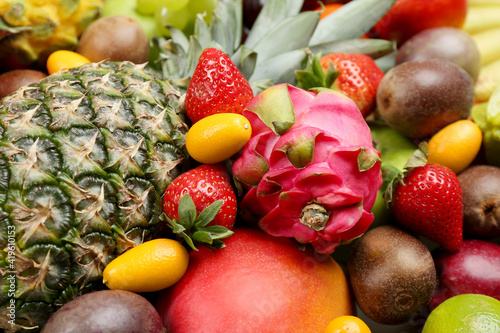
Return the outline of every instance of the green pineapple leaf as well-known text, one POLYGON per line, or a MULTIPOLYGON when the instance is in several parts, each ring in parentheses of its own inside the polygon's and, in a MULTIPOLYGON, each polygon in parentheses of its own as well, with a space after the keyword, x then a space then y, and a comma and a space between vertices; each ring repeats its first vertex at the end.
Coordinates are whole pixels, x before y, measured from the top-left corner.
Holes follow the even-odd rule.
POLYGON ((271 0, 265 2, 245 41, 245 45, 251 48, 258 42, 274 27, 281 23, 285 19, 292 16, 297 15, 300 11, 304 1, 288 0, 271 0))
POLYGON ((310 40, 309 46, 314 46, 330 42, 355 38, 359 38, 364 34, 380 20, 394 4, 396 0, 355 0, 344 5, 340 8, 320 21, 317 28, 310 40))
POLYGON ((361 53, 376 59, 391 53, 396 50, 396 44, 392 41, 370 38, 368 39, 350 39, 338 40, 309 47, 311 53, 315 54, 321 51, 323 54, 336 53, 361 53))
POLYGON ((307 12, 303 12, 295 16, 287 18, 273 28, 261 39, 252 46, 252 49, 258 53, 257 63, 261 63, 276 56, 292 51, 306 48, 312 35, 314 32, 319 20, 320 14, 318 11, 309 11, 307 12), (294 38, 290 40, 289 36, 291 31, 293 31, 294 38), (301 27, 301 29, 296 29, 297 25, 301 27))

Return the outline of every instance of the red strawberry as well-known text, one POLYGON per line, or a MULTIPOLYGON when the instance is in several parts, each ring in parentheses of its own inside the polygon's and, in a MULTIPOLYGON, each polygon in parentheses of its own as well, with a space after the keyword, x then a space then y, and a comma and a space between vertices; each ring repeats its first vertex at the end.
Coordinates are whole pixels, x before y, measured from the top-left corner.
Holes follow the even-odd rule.
POLYGON ((217 113, 236 113, 241 114, 245 106, 253 97, 253 93, 249 83, 227 55, 223 52, 214 48, 207 48, 202 52, 192 78, 187 89, 185 101, 186 112, 190 120, 194 123, 203 118, 209 115, 217 113))
POLYGON ((338 72, 338 76, 330 87, 339 91, 355 101, 363 116, 370 114, 376 108, 376 95, 379 84, 384 75, 383 71, 380 69, 372 58, 364 54, 333 53, 323 56, 320 60, 321 66, 325 72, 332 71, 338 72))
POLYGON ((392 210, 397 221, 404 226, 420 235, 436 242, 448 251, 455 252, 460 249, 463 239, 463 215, 462 190, 456 174, 445 166, 434 164, 427 164, 410 169, 401 182, 396 185, 392 199, 392 210))
POLYGON ((193 243, 205 243, 211 246, 220 248, 224 244, 219 240, 232 235, 231 230, 235 222, 237 209, 236 197, 227 172, 223 164, 203 164, 176 177, 167 188, 163 200, 163 206, 167 221, 174 232, 183 237, 191 247, 195 248, 193 243))

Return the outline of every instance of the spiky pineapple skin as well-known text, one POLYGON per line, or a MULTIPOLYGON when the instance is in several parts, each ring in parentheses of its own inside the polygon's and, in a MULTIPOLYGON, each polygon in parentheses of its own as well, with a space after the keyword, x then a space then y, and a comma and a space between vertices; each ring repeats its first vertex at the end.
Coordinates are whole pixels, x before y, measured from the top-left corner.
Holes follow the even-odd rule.
POLYGON ((71 50, 75 48, 81 35, 88 25, 98 18, 103 6, 103 0, 2 0, 0 4, 0 55, 13 55, 17 61, 28 64, 35 63, 44 64, 50 53, 60 49, 67 49, 71 50))
POLYGON ((58 307, 82 293, 102 288, 102 272, 105 266, 120 253, 163 232, 159 218, 162 207, 161 197, 170 181, 184 171, 186 166, 185 134, 187 130, 177 89, 168 82, 150 74, 140 64, 107 62, 89 64, 78 68, 54 74, 33 85, 24 87, 0 102, 0 328, 13 330, 13 326, 7 322, 6 306, 14 298, 16 325, 41 328, 43 324, 58 307), (12 291, 11 279, 15 279, 15 297, 8 293, 12 291))

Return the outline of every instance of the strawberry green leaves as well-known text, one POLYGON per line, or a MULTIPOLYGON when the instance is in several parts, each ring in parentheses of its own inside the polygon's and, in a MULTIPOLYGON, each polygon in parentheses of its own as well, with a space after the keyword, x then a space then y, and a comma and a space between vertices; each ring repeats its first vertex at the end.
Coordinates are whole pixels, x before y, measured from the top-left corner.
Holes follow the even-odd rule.
POLYGON ((186 194, 180 199, 178 211, 179 219, 169 219, 166 214, 162 214, 161 219, 165 220, 173 233, 177 235, 182 239, 194 250, 198 250, 195 244, 202 244, 212 248, 220 249, 224 247, 223 239, 232 235, 234 232, 223 226, 217 225, 207 226, 213 220, 223 205, 223 200, 218 200, 214 202, 198 214, 194 203, 189 194, 186 194))

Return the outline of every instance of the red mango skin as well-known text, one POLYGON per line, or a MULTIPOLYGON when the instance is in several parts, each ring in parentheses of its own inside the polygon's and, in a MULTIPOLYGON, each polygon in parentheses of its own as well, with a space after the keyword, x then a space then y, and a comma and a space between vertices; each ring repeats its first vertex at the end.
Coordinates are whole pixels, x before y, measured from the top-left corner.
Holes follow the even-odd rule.
POLYGON ((500 300, 500 245, 488 241, 480 240, 470 239, 464 241, 459 251, 455 253, 440 252, 435 255, 435 263, 438 277, 439 277, 438 287, 429 305, 431 310, 447 299, 455 295, 471 293, 487 295, 500 300))
POLYGON ((157 308, 168 333, 219 332, 249 332, 270 333, 283 332, 292 333, 323 332, 330 321, 341 315, 355 315, 355 309, 352 295, 344 271, 330 256, 301 251, 295 241, 287 238, 271 236, 258 229, 235 228, 232 236, 224 240, 227 247, 213 252, 203 247, 190 253, 190 264, 184 277, 176 284, 160 293, 158 297, 157 308))
POLYGON ((401 45, 407 40, 419 32, 427 29, 446 26, 449 27, 461 28, 465 21, 468 7, 467 0, 397 0, 388 12, 375 25, 372 29, 373 37, 396 41, 398 45, 401 45))

